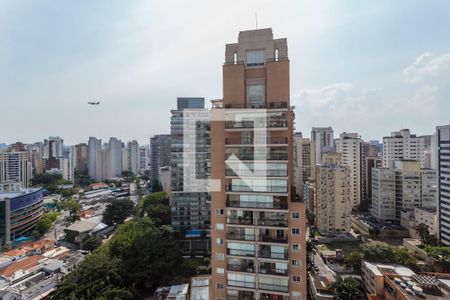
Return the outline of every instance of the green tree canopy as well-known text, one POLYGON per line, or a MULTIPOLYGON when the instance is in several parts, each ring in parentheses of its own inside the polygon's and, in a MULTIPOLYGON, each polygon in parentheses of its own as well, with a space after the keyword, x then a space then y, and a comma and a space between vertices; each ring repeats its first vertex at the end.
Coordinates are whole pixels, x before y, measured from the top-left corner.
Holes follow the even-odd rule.
POLYGON ((333 285, 334 291, 335 299, 342 300, 350 300, 348 299, 356 300, 360 300, 365 299, 365 294, 364 289, 360 280, 350 277, 344 279, 338 275, 333 285))
POLYGON ((82 245, 82 249, 85 250, 89 251, 93 251, 99 247, 102 243, 102 239, 103 240, 101 236, 95 235, 94 236, 88 235, 83 240, 82 245))
POLYGON ((171 213, 168 196, 165 192, 155 192, 157 193, 152 193, 141 199, 138 208, 138 212, 139 216, 144 217, 142 216, 147 216, 154 221, 157 226, 166 225, 171 224, 171 213))
POLYGON ((128 198, 124 199, 113 199, 107 206, 103 214, 103 222, 109 225, 122 224, 126 219, 134 214, 135 209, 133 201, 128 198))

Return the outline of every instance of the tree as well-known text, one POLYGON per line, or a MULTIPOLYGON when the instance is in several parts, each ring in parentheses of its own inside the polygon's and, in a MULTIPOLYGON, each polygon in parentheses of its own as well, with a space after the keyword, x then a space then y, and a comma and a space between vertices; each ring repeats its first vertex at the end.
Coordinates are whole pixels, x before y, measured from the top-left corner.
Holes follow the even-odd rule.
POLYGON ((315 224, 315 217, 314 213, 308 210, 306 212, 307 222, 308 220, 308 225, 311 226, 315 224))
POLYGON ((156 225, 158 226, 171 224, 171 211, 169 206, 169 202, 168 198, 167 193, 163 192, 155 192, 157 193, 152 193, 141 199, 139 204, 138 213, 141 217, 146 216, 153 220, 156 225))
POLYGON ((103 240, 101 236, 95 235, 94 236, 88 235, 83 239, 82 246, 83 250, 92 251, 93 251, 96 249, 102 244, 102 240, 103 240))
POLYGON ((103 222, 109 225, 122 224, 126 219, 134 214, 135 209, 133 201, 128 198, 124 199, 113 199, 107 206, 103 214, 103 222))
POLYGON ((393 261, 398 263, 399 264, 407 266, 411 268, 416 268, 417 264, 417 260, 406 248, 402 247, 397 247, 393 249, 393 252, 394 256, 393 261))
POLYGON ((349 277, 344 279, 339 275, 335 277, 335 282, 333 283, 334 291, 335 298, 339 300, 346 300, 350 299, 355 300, 361 300, 365 298, 365 293, 361 281, 352 277, 349 277))
POLYGON ((422 223, 418 224, 415 229, 419 236, 421 241, 421 245, 424 245, 427 238, 430 234, 428 228, 428 226, 422 223))
POLYGON ((440 270, 444 273, 450 273, 450 247, 440 246, 442 247, 435 247, 429 246, 425 249, 428 255, 435 263, 440 270))
POLYGON ((317 252, 317 248, 315 244, 310 240, 309 239, 306 243, 307 261, 308 265, 309 264, 313 261, 313 257, 316 252, 317 252))
POLYGON ((361 273, 361 262, 363 258, 363 255, 359 252, 353 252, 346 256, 345 255, 344 263, 346 267, 353 270, 353 272, 358 273, 358 274, 361 273))
POLYGON ((72 223, 80 219, 79 216, 79 214, 81 207, 80 203, 75 200, 71 198, 64 201, 63 204, 64 209, 69 211, 69 217, 66 218, 66 222, 68 223, 72 223))
POLYGON ((153 180, 151 184, 151 190, 153 193, 158 192, 164 191, 163 190, 161 183, 157 180, 153 180))
POLYGON ((46 233, 51 229, 52 225, 52 223, 56 220, 59 215, 59 213, 52 211, 53 212, 49 212, 42 215, 36 225, 35 230, 37 231, 36 234, 37 237, 42 235, 46 233))
POLYGON ((365 261, 366 260, 375 262, 379 262, 390 263, 394 258, 394 256, 393 247, 385 243, 381 242, 370 242, 372 243, 367 243, 362 245, 361 248, 361 253, 365 261))

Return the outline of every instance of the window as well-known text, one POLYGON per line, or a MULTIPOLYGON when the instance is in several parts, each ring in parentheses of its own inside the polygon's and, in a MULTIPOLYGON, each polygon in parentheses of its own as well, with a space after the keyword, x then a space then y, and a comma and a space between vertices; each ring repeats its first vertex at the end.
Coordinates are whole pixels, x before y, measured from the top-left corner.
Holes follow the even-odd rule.
POLYGON ((222 223, 217 223, 216 226, 216 230, 224 230, 224 224, 222 223))
POLYGON ((217 283, 216 286, 217 289, 223 289, 224 288, 224 284, 220 283, 217 283))
POLYGON ((224 209, 216 209, 216 215, 223 215, 224 213, 224 209))
POLYGON ((300 283, 301 281, 301 277, 299 276, 292 276, 292 281, 296 283, 300 283))
POLYGON ((224 273, 224 268, 218 268, 220 267, 216 268, 216 274, 223 275, 224 273))
POLYGON ((250 108, 263 108, 265 103, 265 86, 262 84, 249 84, 247 87, 247 107, 250 108))
POLYGON ((300 233, 300 229, 298 228, 292 228, 292 234, 295 235, 299 235, 300 233))
POLYGON ((301 292, 292 292, 292 299, 295 300, 301 300, 301 292))
POLYGON ((216 255, 216 260, 219 261, 224 261, 224 253, 217 252, 216 255))
POLYGON ((301 249, 300 248, 299 244, 292 244, 292 251, 297 252, 301 249))
POLYGON ((298 260, 292 260, 291 263, 293 267, 300 267, 300 261, 298 260))
POLYGON ((300 213, 298 212, 292 212, 292 219, 299 219, 300 217, 300 213))
POLYGON ((265 58, 265 54, 263 49, 259 50, 255 50, 247 51, 246 54, 246 65, 249 66, 255 66, 264 65, 265 58))
POLYGON ((216 239, 216 244, 219 245, 223 245, 223 239, 219 238, 216 239))

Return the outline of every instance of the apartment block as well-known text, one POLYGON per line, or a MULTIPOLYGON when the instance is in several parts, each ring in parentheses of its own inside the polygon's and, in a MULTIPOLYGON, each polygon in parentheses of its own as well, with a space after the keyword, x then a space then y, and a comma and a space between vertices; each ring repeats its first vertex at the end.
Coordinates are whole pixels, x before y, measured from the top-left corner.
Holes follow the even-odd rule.
POLYGON ((314 145, 315 153, 315 164, 320 164, 322 161, 322 153, 335 152, 334 137, 334 132, 332 127, 313 127, 311 133, 311 140, 314 145))
POLYGON ((225 60, 223 67, 223 100, 213 102, 211 129, 211 179, 220 181, 220 191, 211 191, 212 285, 211 299, 271 299, 275 300, 306 299, 306 276, 305 205, 296 197, 293 179, 293 125, 294 113, 290 103, 289 76, 289 63, 286 39, 274 39, 271 28, 239 32, 238 43, 226 45, 225 60), (266 126, 244 119, 247 113, 265 114, 266 126), (258 172, 267 160, 266 175, 258 172), (229 162, 230 158, 241 160, 235 167, 229 162), (218 116, 223 116, 226 121, 216 121, 218 116), (266 133, 266 141, 258 139, 266 133), (259 160, 263 154, 266 160, 259 160))
POLYGON ((351 225, 351 213, 353 205, 351 182, 351 171, 349 166, 342 165, 342 155, 338 153, 325 153, 322 158, 323 164, 318 165, 316 169, 316 224, 320 232, 349 232, 351 225))
POLYGON ((362 196, 362 186, 361 182, 362 178, 362 141, 360 136, 356 133, 345 133, 341 133, 339 138, 335 140, 336 152, 342 154, 342 165, 350 167, 350 197, 352 202, 353 207, 358 208, 361 202, 362 196))
POLYGON ((300 138, 295 140, 295 170, 295 185, 297 194, 301 197, 303 197, 304 187, 306 183, 310 179, 315 177, 315 154, 314 143, 308 138, 300 138))
POLYGON ((437 151, 438 175, 438 219, 439 224, 438 225, 439 235, 441 242, 447 245, 450 245, 450 124, 445 126, 438 126, 436 129, 437 151))
POLYGON ((26 151, 14 151, 11 149, 0 153, 0 182, 20 182, 21 187, 24 188, 28 187, 31 176, 31 164, 28 160, 28 156, 26 151))
POLYGON ((171 155, 171 145, 170 134, 161 134, 153 136, 150 140, 150 181, 153 182, 159 180, 159 169, 162 167, 169 166, 171 165, 170 161, 171 155))

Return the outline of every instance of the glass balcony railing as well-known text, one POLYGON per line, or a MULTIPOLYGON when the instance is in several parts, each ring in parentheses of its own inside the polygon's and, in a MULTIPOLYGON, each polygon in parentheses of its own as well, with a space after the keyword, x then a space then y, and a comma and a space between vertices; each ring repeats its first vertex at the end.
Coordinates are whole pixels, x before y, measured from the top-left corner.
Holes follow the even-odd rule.
POLYGON ((288 208, 287 201, 283 201, 263 202, 253 202, 234 200, 227 200, 226 205, 228 206, 226 207, 246 208, 250 208, 271 209, 286 209, 288 208))
POLYGON ((270 193, 286 193, 288 192, 287 187, 279 186, 266 186, 263 188, 262 186, 260 190, 254 190, 248 186, 246 185, 233 185, 230 184, 226 185, 226 191, 233 192, 249 192, 270 193))
POLYGON ((270 291, 285 292, 286 294, 289 290, 288 291, 288 286, 272 284, 263 283, 259 283, 259 289, 270 291))
POLYGON ((286 269, 278 269, 274 266, 269 266, 269 264, 265 265, 260 265, 258 269, 258 273, 262 274, 275 275, 284 276, 288 276, 288 270, 286 269))
POLYGON ((239 281, 235 280, 228 280, 227 284, 228 286, 239 287, 254 289, 256 288, 256 283, 254 282, 239 281))
POLYGON ((253 218, 249 217, 227 217, 227 224, 242 225, 254 225, 254 221, 253 218))
POLYGON ((259 256, 260 258, 277 259, 286 260, 288 259, 288 255, 287 251, 285 252, 271 252, 270 250, 264 249, 259 251, 259 256))
POLYGON ((255 239, 255 234, 246 234, 240 233, 231 232, 227 233, 227 239, 233 240, 237 240, 254 241, 255 239))
POLYGON ((255 266, 251 265, 239 264, 227 264, 227 270, 231 271, 244 272, 251 273, 255 273, 255 266))
POLYGON ((227 255, 237 256, 250 257, 254 257, 255 255, 255 251, 249 250, 233 249, 229 249, 228 247, 227 251, 227 255))
MULTIPOLYGON (((283 161, 288 160, 288 154, 286 153, 266 153, 265 158, 267 160, 278 160, 283 161)), ((248 154, 236 153, 238 154, 233 153, 229 153, 225 155, 225 160, 226 160, 233 154, 239 159, 243 161, 247 161, 245 160, 251 161, 255 161, 255 155, 253 154, 248 154)))
POLYGON ((264 219, 259 219, 257 224, 260 226, 269 226, 282 227, 286 227, 288 226, 288 222, 286 218, 270 217, 268 217, 264 219))
POLYGON ((287 236, 279 237, 267 235, 259 235, 259 241, 275 243, 287 243, 288 241, 288 240, 287 236))
MULTIPOLYGON (((249 140, 243 140, 240 138, 226 138, 225 140, 225 144, 228 145, 253 145, 255 144, 255 140, 253 138, 249 140)), ((266 145, 273 144, 280 144, 284 145, 288 143, 288 138, 286 137, 267 137, 265 143, 258 142, 257 145, 266 144, 266 145)))

